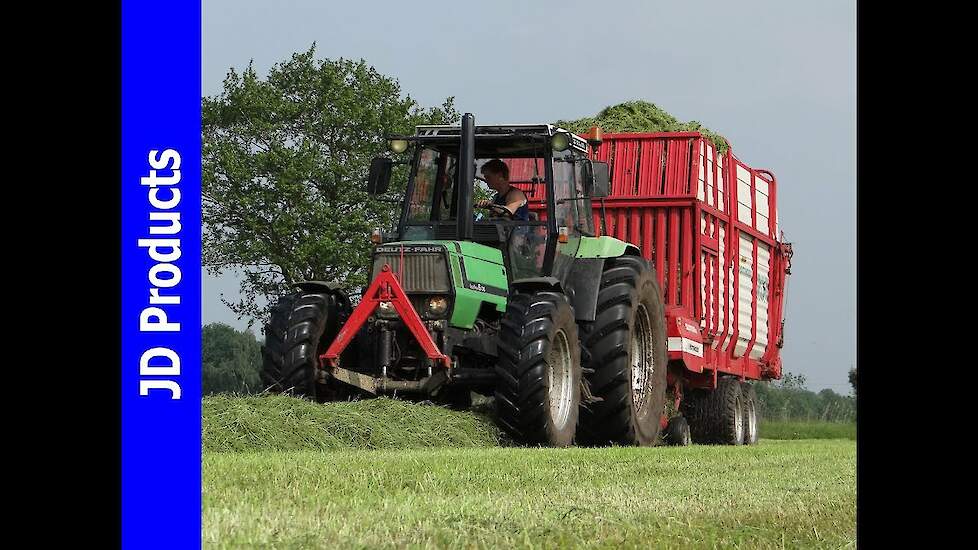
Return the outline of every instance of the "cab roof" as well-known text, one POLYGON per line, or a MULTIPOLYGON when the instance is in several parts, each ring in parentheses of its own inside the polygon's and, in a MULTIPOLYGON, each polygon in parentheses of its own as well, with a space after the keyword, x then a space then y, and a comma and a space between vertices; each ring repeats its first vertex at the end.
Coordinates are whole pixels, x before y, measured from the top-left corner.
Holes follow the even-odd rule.
MULTIPOLYGON (((588 153, 588 144, 586 140, 574 133, 551 124, 503 124, 499 125, 475 125, 475 138, 484 137, 504 138, 508 136, 517 139, 522 136, 531 137, 539 136, 548 138, 558 133, 567 133, 571 138, 571 147, 585 153, 588 153)), ((461 125, 418 125, 416 129, 416 136, 420 138, 455 137, 461 135, 461 125)))

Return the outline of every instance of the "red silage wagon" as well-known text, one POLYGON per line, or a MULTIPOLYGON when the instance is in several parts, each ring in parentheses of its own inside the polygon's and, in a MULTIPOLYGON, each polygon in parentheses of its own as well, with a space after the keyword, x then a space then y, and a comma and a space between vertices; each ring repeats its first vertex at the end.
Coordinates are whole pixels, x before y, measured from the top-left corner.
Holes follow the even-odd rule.
MULTIPOLYGON (((599 145, 592 141, 591 159, 609 164, 610 188, 608 197, 593 204, 594 226, 598 232, 640 245, 643 255, 654 266, 664 297, 668 330, 669 388, 679 409, 685 392, 689 398, 717 390, 720 379, 761 380, 780 379, 784 297, 792 250, 780 231, 777 206, 777 181, 770 171, 752 168, 737 158, 730 149, 719 155, 711 141, 698 132, 607 133, 599 145)), ((545 216, 543 198, 530 196, 531 208, 545 216)), ((683 408, 685 416, 694 416, 695 402, 683 408)))

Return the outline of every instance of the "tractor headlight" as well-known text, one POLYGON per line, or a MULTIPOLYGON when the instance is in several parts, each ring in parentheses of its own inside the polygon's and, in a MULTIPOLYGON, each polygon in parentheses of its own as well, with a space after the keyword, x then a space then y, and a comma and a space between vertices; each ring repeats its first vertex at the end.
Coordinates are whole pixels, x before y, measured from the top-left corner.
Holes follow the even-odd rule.
POLYGON ((401 139, 395 139, 389 141, 389 147, 391 151, 398 154, 402 153, 407 150, 408 146, 408 141, 401 139))
POLYGON ((434 296, 427 299, 425 303, 426 312, 432 316, 440 316, 446 312, 448 307, 448 300, 442 296, 434 296))
POLYGON ((391 302, 384 301, 379 303, 378 310, 378 316, 382 318, 386 318, 388 319, 397 317, 397 313, 396 310, 391 302))
POLYGON ((557 152, 562 152, 569 148, 571 139, 569 135, 566 133, 561 132, 553 135, 551 139, 552 149, 557 152))

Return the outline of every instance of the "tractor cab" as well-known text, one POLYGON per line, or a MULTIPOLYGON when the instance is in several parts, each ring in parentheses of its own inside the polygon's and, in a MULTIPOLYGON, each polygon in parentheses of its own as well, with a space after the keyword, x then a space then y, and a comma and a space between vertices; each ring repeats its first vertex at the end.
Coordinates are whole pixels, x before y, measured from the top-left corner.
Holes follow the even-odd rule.
POLYGON ((463 128, 458 126, 419 126, 413 136, 390 136, 391 151, 403 155, 404 160, 375 159, 371 172, 369 189, 375 193, 387 188, 392 164, 409 164, 410 168, 403 206, 397 226, 396 240, 403 242, 432 241, 468 241, 499 249, 503 254, 509 281, 533 277, 552 276, 564 281, 569 272, 569 258, 573 258, 582 236, 595 236, 590 197, 606 195, 607 176, 595 186, 594 163, 588 159, 588 141, 570 132, 548 124, 528 125, 475 126, 470 134, 471 146, 465 148, 463 128), (473 206, 481 199, 494 199, 495 194, 480 175, 483 165, 497 158, 507 165, 510 184, 524 192, 530 205, 529 220, 516 219, 503 207, 477 208, 473 206), (462 159, 467 156, 468 171, 462 159))

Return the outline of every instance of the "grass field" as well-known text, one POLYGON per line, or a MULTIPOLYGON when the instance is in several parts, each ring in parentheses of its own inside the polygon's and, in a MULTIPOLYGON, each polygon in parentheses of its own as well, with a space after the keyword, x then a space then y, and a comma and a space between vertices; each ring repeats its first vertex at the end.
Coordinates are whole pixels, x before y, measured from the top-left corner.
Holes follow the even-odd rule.
POLYGON ((531 449, 494 446, 496 435, 481 416, 416 405, 376 401, 365 409, 343 409, 355 404, 318 405, 269 399, 220 401, 210 397, 204 401, 203 532, 205 547, 335 548, 340 547, 420 548, 689 547, 727 547, 758 548, 855 546, 855 441, 843 439, 763 440, 755 447, 694 446, 690 447, 531 449), (446 415, 444 428, 427 431, 411 424, 429 415, 446 415), (253 418, 261 407, 274 405, 281 413, 268 419, 253 418), (262 433, 289 450, 266 443, 262 433), (403 431, 381 429, 374 421, 403 431))
POLYGON ((760 437, 785 440, 804 439, 843 439, 856 440, 856 423, 809 421, 786 421, 762 420, 759 426, 760 437))
POLYGON ((758 548, 855 546, 855 442, 843 440, 761 441, 757 447, 716 447, 712 446, 590 449, 477 448, 315 452, 205 453, 203 463, 204 543, 209 547, 271 546, 284 548, 401 547, 505 548, 510 547, 731 547, 758 548))

